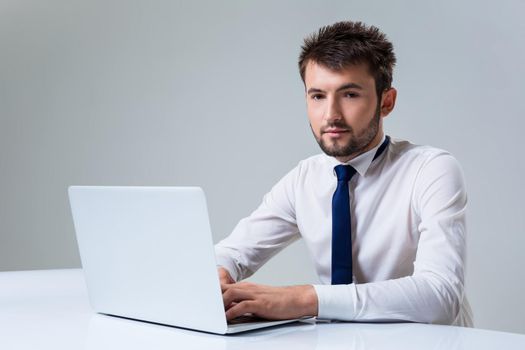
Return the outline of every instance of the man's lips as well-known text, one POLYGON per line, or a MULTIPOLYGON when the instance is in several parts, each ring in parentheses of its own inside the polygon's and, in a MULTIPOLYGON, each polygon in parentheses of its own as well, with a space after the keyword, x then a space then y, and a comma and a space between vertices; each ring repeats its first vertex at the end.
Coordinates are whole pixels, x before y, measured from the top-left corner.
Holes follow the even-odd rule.
POLYGON ((347 129, 335 128, 328 128, 330 129, 325 129, 324 132, 327 133, 332 133, 345 132, 349 131, 347 129))
POLYGON ((346 133, 350 130, 345 129, 333 128, 329 129, 327 129, 323 131, 323 134, 328 134, 328 136, 334 137, 338 137, 345 133, 346 133))

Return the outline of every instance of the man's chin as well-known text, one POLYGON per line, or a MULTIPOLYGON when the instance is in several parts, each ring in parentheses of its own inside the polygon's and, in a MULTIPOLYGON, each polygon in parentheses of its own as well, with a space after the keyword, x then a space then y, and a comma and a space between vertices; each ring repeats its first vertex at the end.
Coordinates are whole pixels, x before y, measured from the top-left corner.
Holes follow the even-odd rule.
POLYGON ((351 155, 343 149, 339 147, 330 146, 328 147, 325 145, 320 145, 323 152, 327 155, 333 157, 346 157, 351 155))
POLYGON ((350 154, 346 154, 346 153, 334 151, 335 152, 328 152, 324 151, 325 154, 332 157, 343 158, 349 157, 352 155, 350 154))

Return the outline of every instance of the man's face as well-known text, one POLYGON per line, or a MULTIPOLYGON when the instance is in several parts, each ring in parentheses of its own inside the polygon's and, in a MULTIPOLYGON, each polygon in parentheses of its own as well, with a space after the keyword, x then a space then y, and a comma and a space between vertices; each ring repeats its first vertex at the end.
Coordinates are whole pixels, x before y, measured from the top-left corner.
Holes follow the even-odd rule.
POLYGON ((310 60, 305 71, 305 81, 307 105, 307 112, 311 128, 315 137, 321 148, 327 155, 335 157, 342 161, 346 161, 374 147, 382 136, 382 125, 379 105, 375 89, 375 82, 373 76, 368 71, 367 66, 363 64, 351 66, 340 71, 333 71, 310 60))

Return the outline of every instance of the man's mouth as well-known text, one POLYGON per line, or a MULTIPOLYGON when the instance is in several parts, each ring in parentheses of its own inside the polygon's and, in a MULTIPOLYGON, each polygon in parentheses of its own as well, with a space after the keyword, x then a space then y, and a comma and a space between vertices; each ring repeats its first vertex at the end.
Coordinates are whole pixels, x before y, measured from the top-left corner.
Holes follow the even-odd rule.
POLYGON ((339 137, 343 134, 348 132, 350 131, 346 129, 336 128, 328 128, 323 131, 323 134, 328 134, 328 136, 333 137, 339 137))

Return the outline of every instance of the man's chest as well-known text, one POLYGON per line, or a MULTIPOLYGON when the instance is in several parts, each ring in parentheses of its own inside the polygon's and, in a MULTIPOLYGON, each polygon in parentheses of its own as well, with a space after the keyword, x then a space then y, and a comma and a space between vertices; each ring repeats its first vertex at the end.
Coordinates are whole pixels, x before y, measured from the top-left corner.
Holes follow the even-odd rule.
MULTIPOLYGON (((390 278, 394 275, 405 275, 411 273, 419 239, 419 219, 414 209, 413 200, 413 187, 414 179, 404 174, 395 175, 381 181, 363 181, 351 181, 349 188, 351 227, 352 245, 352 253, 356 266, 356 279, 367 280, 379 278, 390 278), (367 266, 366 271, 361 271, 360 266, 367 266)), ((329 177, 326 182, 297 191, 296 204, 296 217, 299 230, 315 260, 322 265, 330 265, 332 242, 332 197, 336 187, 336 182, 330 183, 329 177)))

